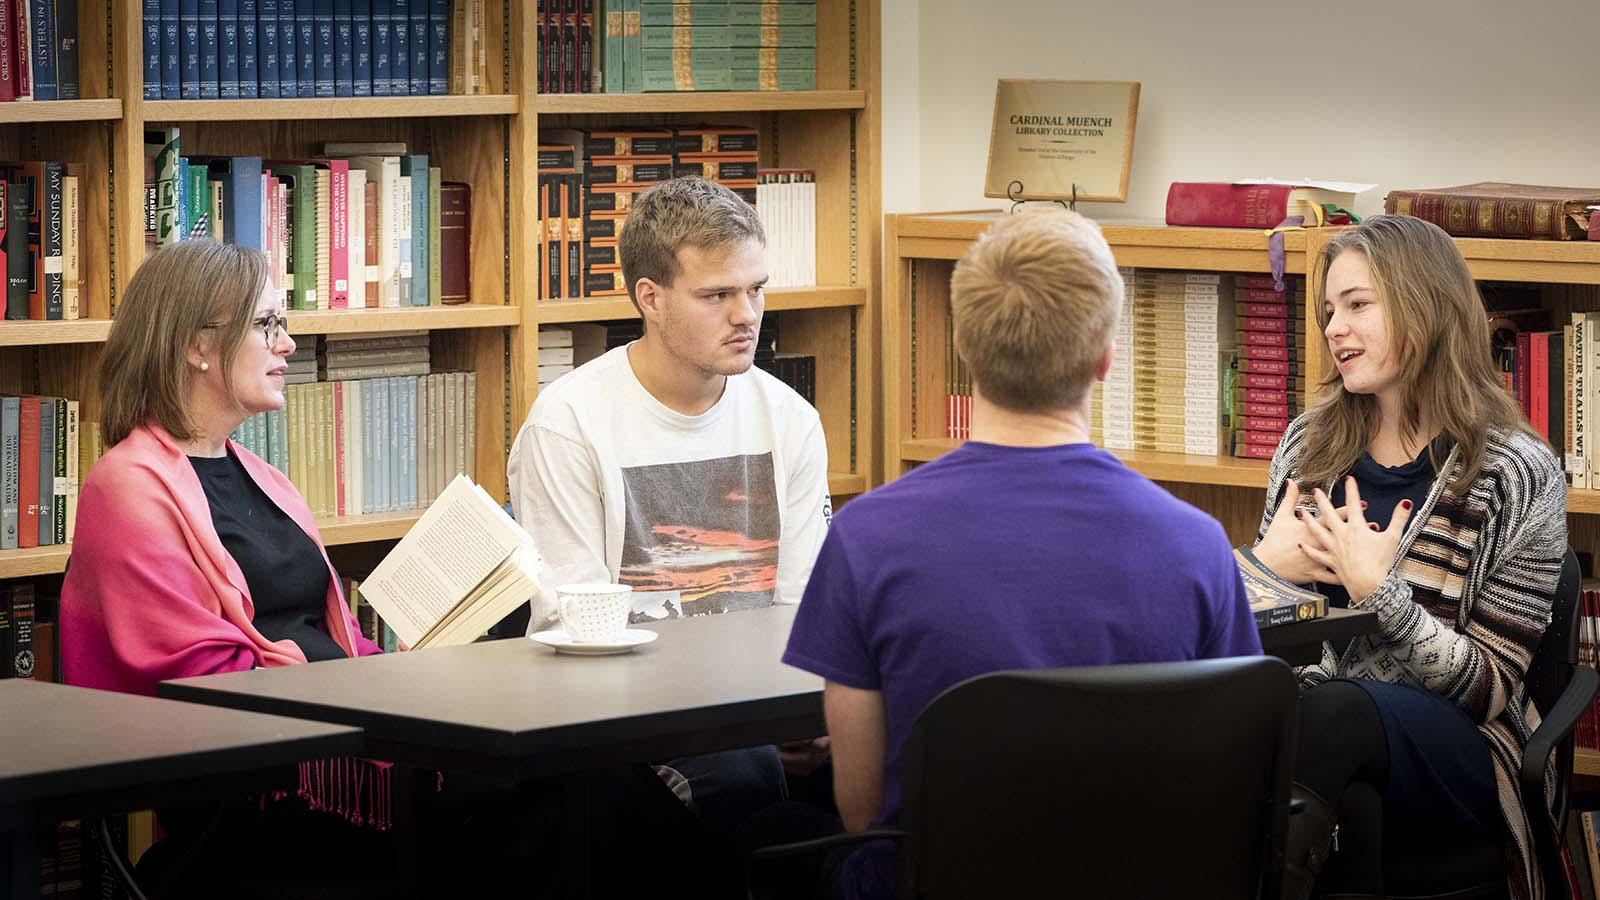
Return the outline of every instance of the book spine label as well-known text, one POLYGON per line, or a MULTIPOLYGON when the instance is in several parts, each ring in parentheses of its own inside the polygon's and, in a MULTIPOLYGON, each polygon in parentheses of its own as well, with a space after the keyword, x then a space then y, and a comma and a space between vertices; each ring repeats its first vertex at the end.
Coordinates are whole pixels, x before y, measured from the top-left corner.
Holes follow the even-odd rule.
POLYGON ((237 28, 239 37, 239 96, 243 99, 256 99, 261 97, 261 37, 258 26, 259 16, 259 0, 238 0, 237 28))
POLYGON ((410 54, 408 91, 412 96, 426 96, 429 92, 431 61, 430 40, 430 0, 410 0, 409 30, 410 54))
POLYGON ((19 509, 20 399, 16 397, 0 397, 0 550, 18 548, 19 509))
POLYGON ((240 23, 239 0, 219 0, 218 23, 220 41, 219 96, 224 99, 237 99, 241 97, 240 74, 240 23))
POLYGON ((42 165, 43 191, 42 230, 40 248, 42 255, 44 318, 48 320, 62 320, 64 316, 64 272, 63 247, 65 242, 64 191, 64 166, 59 163, 49 162, 42 165))
POLYGON ((18 0, 29 4, 29 23, 31 30, 28 35, 31 89, 33 100, 61 100, 57 61, 56 27, 52 0, 18 0))
POLYGON ((279 15, 280 77, 279 98, 294 98, 302 96, 301 79, 312 79, 314 72, 301 72, 298 22, 298 4, 310 4, 313 0, 278 0, 279 15))
POLYGON ((78 12, 79 0, 55 0, 55 19, 59 99, 79 99, 80 95, 78 39, 79 41, 78 12))
POLYGON ((430 0, 428 8, 428 95, 445 95, 449 93, 450 67, 449 49, 451 45, 451 25, 450 0, 430 0))
MULTIPOLYGON (((160 0, 143 0, 141 22, 143 74, 142 95, 145 100, 161 100, 161 73, 162 67, 161 36, 162 28, 160 0)), ((0 100, 12 99, 4 94, 4 84, 10 82, 9 74, 10 64, 8 57, 0 61, 0 67, 4 67, 4 74, 0 78, 0 100)), ((9 46, 0 46, 0 55, 9 54, 9 46)), ((3 15, 6 2, 0 2, 0 15, 3 15)), ((5 24, 0 24, 0 31, 6 28, 5 24)))
POLYGON ((1272 228, 1282 222, 1286 215, 1290 190, 1289 186, 1175 182, 1169 187, 1166 205, 1165 220, 1168 225, 1184 226, 1272 228))
POLYGON ((332 26, 334 33, 334 54, 333 69, 334 95, 340 97, 355 97, 354 84, 355 63, 354 59, 355 43, 353 9, 351 0, 333 0, 332 26))
POLYGON ((324 0, 297 0, 295 7, 295 21, 297 64, 297 96, 301 98, 317 97, 317 4, 324 0))
POLYGON ((353 62, 352 95, 359 97, 373 95, 373 25, 371 0, 351 0, 351 12, 353 27, 353 62))
POLYGON ((39 441, 37 483, 38 496, 36 529, 39 546, 54 546, 54 470, 56 429, 55 407, 54 398, 33 398, 39 409, 39 441))
POLYGON ((313 14, 314 36, 314 73, 313 92, 316 97, 336 97, 335 80, 337 50, 335 40, 333 0, 314 0, 313 14))
POLYGON ((199 63, 199 98, 204 99, 218 99, 220 95, 220 58, 221 48, 219 24, 220 0, 200 0, 198 13, 199 19, 200 58, 199 63))
POLYGON ((55 398, 53 402, 55 428, 52 469, 52 545, 64 545, 67 540, 67 490, 68 404, 64 398, 55 398))
POLYGON ((257 0, 259 77, 258 96, 264 99, 281 97, 280 78, 281 55, 280 50, 280 27, 279 0, 257 0))
POLYGON ((392 0, 371 0, 371 22, 373 49, 373 69, 371 90, 372 96, 390 96, 393 80, 393 67, 392 63, 393 49, 389 22, 392 15, 392 0))
POLYGON ((14 585, 10 590, 9 608, 10 630, 9 648, 10 654, 9 664, 11 677, 22 678, 35 678, 35 640, 34 631, 36 610, 32 584, 14 585))
POLYGON ((426 2, 426 0, 391 0, 389 27, 391 43, 391 67, 390 94, 397 96, 407 96, 410 92, 411 41, 410 18, 412 2, 426 2))

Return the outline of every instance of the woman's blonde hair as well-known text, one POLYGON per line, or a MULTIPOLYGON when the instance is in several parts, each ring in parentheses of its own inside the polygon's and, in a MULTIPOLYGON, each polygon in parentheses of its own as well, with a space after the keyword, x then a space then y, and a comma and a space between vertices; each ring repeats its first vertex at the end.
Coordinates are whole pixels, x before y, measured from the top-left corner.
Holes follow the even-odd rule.
MULTIPOLYGON (((1436 225, 1409 216, 1377 215, 1327 242, 1314 265, 1317 323, 1324 334, 1331 318, 1322 296, 1329 267, 1342 253, 1358 252, 1366 259, 1389 333, 1390 349, 1399 359, 1401 435, 1415 439, 1425 417, 1460 450, 1461 467, 1451 487, 1459 490, 1479 476, 1489 431, 1531 430, 1493 366, 1487 318, 1478 289, 1455 242, 1436 225)), ((1306 416, 1308 437, 1297 477, 1308 486, 1325 486, 1346 474, 1369 447, 1378 430, 1379 412, 1375 396, 1347 392, 1330 357, 1319 380, 1322 395, 1306 416)), ((1428 447, 1435 469, 1443 464, 1439 442, 1428 447)))
POLYGON ((955 265, 951 281, 955 344, 984 397, 1002 408, 1029 412, 1068 408, 1086 400, 1121 313, 1124 296, 1123 280, 1099 227, 1079 214, 1055 209, 1041 209, 1003 218, 984 233, 955 265))
POLYGON ((115 312, 112 328, 101 354, 102 435, 105 446, 114 446, 141 425, 154 421, 179 441, 193 439, 195 426, 185 405, 193 372, 185 356, 204 330, 214 330, 226 392, 234 399, 230 374, 236 355, 251 326, 269 273, 265 256, 255 250, 206 239, 187 240, 152 253, 137 269, 115 312))

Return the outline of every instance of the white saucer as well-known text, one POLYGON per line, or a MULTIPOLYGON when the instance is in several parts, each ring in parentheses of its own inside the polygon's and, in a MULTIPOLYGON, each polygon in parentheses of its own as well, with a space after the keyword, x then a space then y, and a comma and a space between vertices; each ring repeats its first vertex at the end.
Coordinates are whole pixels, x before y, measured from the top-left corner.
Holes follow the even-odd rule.
POLYGON ((574 642, 563 629, 552 629, 528 635, 531 640, 552 648, 559 653, 593 656, 618 654, 628 652, 639 646, 650 643, 658 637, 657 632, 640 629, 626 629, 618 640, 606 642, 574 642))

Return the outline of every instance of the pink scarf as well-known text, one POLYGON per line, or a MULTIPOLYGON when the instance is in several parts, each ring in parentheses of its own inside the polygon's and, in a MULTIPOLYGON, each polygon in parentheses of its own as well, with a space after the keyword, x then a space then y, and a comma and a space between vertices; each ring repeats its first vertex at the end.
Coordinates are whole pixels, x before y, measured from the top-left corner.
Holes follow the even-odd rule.
MULTIPOLYGON (((62 587, 60 610, 61 662, 65 681, 74 685, 151 695, 161 680, 306 662, 304 655, 293 641, 269 641, 252 626, 254 606, 243 574, 216 534, 204 489, 182 449, 163 428, 149 424, 136 429, 95 464, 81 491, 70 565, 62 587)), ((334 642, 351 656, 380 652, 377 646, 360 637, 308 507, 287 476, 231 441, 229 447, 258 486, 315 541, 329 574, 325 623, 334 642)))

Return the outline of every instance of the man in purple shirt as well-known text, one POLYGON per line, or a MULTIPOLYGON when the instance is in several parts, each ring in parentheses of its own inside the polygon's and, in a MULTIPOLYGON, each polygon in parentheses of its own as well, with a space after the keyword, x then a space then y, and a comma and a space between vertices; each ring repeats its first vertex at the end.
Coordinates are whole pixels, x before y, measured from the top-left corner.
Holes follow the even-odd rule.
MULTIPOLYGON (((1108 372, 1123 298, 1123 281, 1098 227, 1077 214, 1056 210, 1003 218, 956 265, 951 288, 957 348, 974 376, 971 439, 964 446, 849 504, 833 520, 798 611, 783 661, 823 677, 839 810, 849 831, 895 822, 899 812, 903 749, 916 716, 943 689, 972 676, 996 670, 1147 662, 1261 654, 1260 642, 1228 540, 1217 521, 1172 496, 1089 442, 1090 388, 1108 372)), ((897 867, 893 848, 875 846, 848 859, 838 876, 842 895, 863 898, 894 897, 897 867)))

